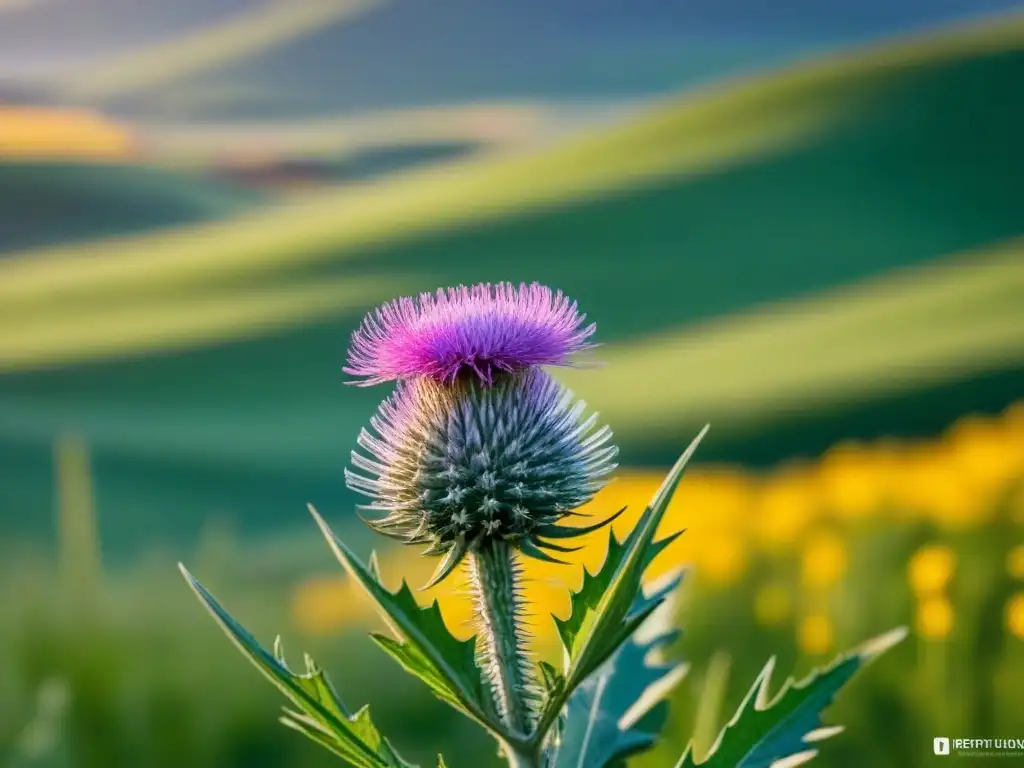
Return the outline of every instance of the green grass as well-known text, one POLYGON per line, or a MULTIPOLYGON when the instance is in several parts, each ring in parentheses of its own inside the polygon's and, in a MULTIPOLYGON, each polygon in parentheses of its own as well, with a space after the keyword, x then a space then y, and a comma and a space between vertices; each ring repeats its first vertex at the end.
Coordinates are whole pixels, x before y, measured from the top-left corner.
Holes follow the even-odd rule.
MULTIPOLYGON (((284 703, 277 691, 240 657, 185 588, 172 561, 157 557, 127 573, 109 572, 100 600, 83 610, 63 597, 46 561, 6 555, 3 570, 3 614, 0 618, 0 643, 5 650, 0 665, 0 765, 32 713, 32 692, 46 680, 56 678, 68 682, 72 697, 57 746, 69 753, 74 768, 109 768, 114 765, 141 765, 164 768, 188 765, 197 768, 326 768, 337 765, 337 759, 274 722, 284 703)), ((375 652, 368 638, 310 639, 290 630, 283 585, 241 589, 220 579, 217 590, 254 628, 261 640, 271 643, 276 633, 283 633, 289 662, 300 665, 305 650, 327 665, 350 705, 374 704, 376 719, 401 736, 406 752, 425 764, 437 744, 446 745, 453 756, 464 743, 486 760, 485 742, 413 681, 375 652)))
MULTIPOLYGON (((679 607, 684 634, 677 649, 692 665, 675 699, 663 748, 639 764, 647 768, 669 766, 682 751, 697 721, 697 705, 714 653, 725 650, 731 660, 721 713, 707 726, 715 731, 739 701, 769 655, 778 655, 777 689, 786 673, 803 674, 826 658, 806 655, 795 644, 795 621, 806 611, 827 610, 834 621, 837 648, 863 640, 885 627, 912 622, 914 607, 904 571, 911 554, 924 543, 941 542, 957 550, 957 567, 949 592, 957 613, 955 633, 944 644, 946 664, 929 665, 938 643, 913 638, 859 677, 829 714, 828 721, 846 724, 846 733, 826 745, 817 762, 828 768, 908 768, 931 765, 930 741, 934 734, 962 730, 977 738, 1000 737, 1023 727, 1020 689, 1008 684, 1024 671, 1024 646, 1005 632, 1003 606, 1022 585, 1010 578, 1003 566, 1016 529, 1005 516, 951 535, 905 512, 894 517, 874 517, 854 525, 846 540, 850 571, 845 581, 815 595, 799 587, 797 549, 771 554, 753 549, 745 553, 746 568, 736 582, 726 586, 690 573, 679 607), (753 609, 757 590, 770 582, 790 591, 792 613, 773 626, 757 620, 753 609)), ((338 764, 330 754, 273 722, 283 702, 279 693, 246 663, 193 598, 169 558, 152 551, 131 569, 106 569, 89 606, 71 599, 53 561, 12 546, 0 555, 0 648, 0 760, 31 712, 32 693, 43 681, 56 678, 68 682, 72 696, 59 744, 80 768, 101 768, 124 764, 172 768, 185 764, 197 768, 324 768, 338 764)), ((297 664, 306 650, 330 673, 347 706, 372 705, 375 721, 406 755, 428 766, 434 750, 444 751, 452 768, 499 765, 491 744, 372 646, 364 631, 333 638, 306 638, 292 625, 287 597, 297 578, 340 572, 320 539, 321 560, 308 556, 299 574, 261 580, 252 568, 243 579, 235 564, 258 557, 229 537, 186 559, 229 609, 267 644, 280 632, 288 659, 297 664)))

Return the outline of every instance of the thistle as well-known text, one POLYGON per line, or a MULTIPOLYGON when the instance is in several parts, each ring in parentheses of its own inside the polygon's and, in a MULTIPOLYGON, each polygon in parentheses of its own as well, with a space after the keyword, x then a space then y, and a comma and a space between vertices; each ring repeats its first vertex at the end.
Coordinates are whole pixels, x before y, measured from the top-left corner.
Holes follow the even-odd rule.
POLYGON ((384 401, 357 443, 367 453, 353 452, 352 462, 357 471, 345 470, 349 487, 374 499, 363 509, 386 515, 369 523, 375 530, 410 544, 428 544, 427 555, 444 555, 428 587, 440 582, 468 557, 481 647, 479 655, 505 726, 525 732, 532 724, 540 688, 526 657, 522 623, 521 578, 515 552, 539 559, 560 562, 548 552, 573 551, 556 541, 583 535, 607 523, 575 528, 556 524, 593 497, 615 467, 609 427, 596 428, 597 415, 582 418, 587 408, 539 366, 570 364, 572 355, 591 346, 586 340, 595 330, 564 295, 538 285, 486 284, 399 299, 370 314, 354 334, 347 371, 376 383, 396 376, 401 379, 394 394, 384 401))
MULTIPOLYGON (((567 297, 546 287, 503 284, 444 290, 392 302, 370 313, 353 336, 346 372, 368 385, 398 380, 361 435, 346 476, 349 487, 369 498, 370 527, 405 544, 428 545, 424 555, 441 557, 429 587, 464 565, 469 573, 477 625, 475 639, 461 642, 448 633, 436 603, 422 608, 405 582, 395 593, 383 588, 373 558, 364 565, 310 508, 340 563, 373 599, 394 636, 373 635, 379 646, 438 696, 492 734, 510 765, 522 768, 610 768, 653 746, 668 714, 663 696, 683 676, 684 664, 656 661, 677 635, 663 616, 683 574, 643 588, 646 567, 679 533, 655 540, 655 533, 685 469, 707 428, 691 443, 625 539, 610 534, 605 563, 572 594, 570 615, 554 619, 566 654, 561 669, 531 658, 526 645, 521 558, 559 561, 552 553, 573 551, 562 542, 609 524, 615 513, 590 525, 565 525, 565 520, 598 492, 616 465, 611 432, 544 368, 576 364, 576 355, 593 347, 594 328, 567 297)), ((822 727, 821 712, 859 667, 905 636, 901 628, 870 642, 798 684, 788 683, 769 701, 770 662, 702 764, 713 766, 796 765, 816 755, 816 742, 838 731, 822 727)), ((281 719, 357 767, 410 767, 373 725, 367 710, 347 711, 323 672, 309 658, 304 675, 288 669, 279 643, 267 653, 183 567, 188 582, 219 623, 253 663, 286 694, 295 707, 281 719)), ((695 766, 692 746, 678 759, 677 768, 695 766)))

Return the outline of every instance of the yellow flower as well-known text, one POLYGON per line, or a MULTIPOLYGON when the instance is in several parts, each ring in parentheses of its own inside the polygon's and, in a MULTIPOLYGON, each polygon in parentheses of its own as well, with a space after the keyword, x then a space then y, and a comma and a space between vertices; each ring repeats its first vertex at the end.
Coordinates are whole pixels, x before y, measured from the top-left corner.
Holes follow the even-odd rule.
POLYGON ((95 113, 83 109, 30 107, 0 106, 0 158, 7 160, 105 159, 110 160, 132 157, 137 152, 137 140, 130 130, 95 113))
POLYGON ((737 535, 720 534, 709 537, 694 549, 698 576, 705 577, 712 583, 721 586, 732 584, 744 573, 746 566, 746 559, 743 542, 737 535))
POLYGON ((1024 580, 1024 544, 1019 544, 1009 551, 1007 558, 1007 571, 1013 579, 1024 580))
POLYGON ((760 588, 755 595, 754 606, 755 617, 760 624, 767 626, 776 626, 781 624, 790 616, 792 609, 792 598, 790 590, 783 584, 768 584, 760 588))
POLYGON ((954 453, 948 445, 939 444, 931 445, 926 444, 915 447, 908 452, 899 480, 894 490, 894 502, 910 512, 927 516, 948 530, 961 530, 985 521, 994 510, 991 504, 986 504, 978 498, 973 487, 956 465, 954 453))
POLYGON ((847 566, 847 554, 844 541, 833 532, 819 532, 810 539, 805 546, 802 562, 802 577, 805 584, 814 587, 824 587, 834 584, 842 579, 845 574, 847 566))
POLYGON ((1024 592, 1018 592, 1007 601, 1006 612, 1006 622, 1008 630, 1017 638, 1024 640, 1024 592))
POLYGON ((943 591, 952 579, 956 566, 956 554, 950 547, 942 545, 927 545, 915 552, 908 565, 908 580, 912 589, 918 596, 933 594, 943 591))
POLYGON ((363 601, 353 601, 353 594, 345 580, 339 577, 314 577, 297 586, 292 598, 292 615, 297 628, 302 632, 317 636, 325 636, 338 633, 355 619, 367 617, 363 601))
POLYGON ((947 638, 954 627, 954 610, 948 599, 942 596, 932 596, 926 598, 918 604, 916 615, 916 626, 918 634, 925 639, 934 640, 939 640, 947 638))
POLYGON ((1008 419, 999 420, 976 417, 968 417, 960 420, 947 433, 946 438, 952 452, 957 473, 968 481, 975 490, 977 503, 992 504, 995 494, 1024 469, 1024 440, 1013 434, 1012 425, 1008 419))
POLYGON ((713 532, 736 530, 744 525, 750 513, 753 500, 754 485, 751 479, 737 469, 704 467, 701 471, 687 476, 677 490, 678 512, 671 522, 677 528, 684 528, 701 533, 706 531, 713 532))
POLYGON ((832 648, 834 636, 833 626, 829 616, 817 614, 805 617, 800 625, 798 635, 798 643, 803 652, 813 655, 819 655, 827 652, 832 648))
POLYGON ((774 548, 795 543, 818 510, 814 479, 807 467, 795 466, 779 470, 767 478, 761 486, 754 512, 753 523, 762 542, 770 548, 774 548))
POLYGON ((840 517, 849 518, 858 518, 877 512, 883 505, 888 494, 889 478, 881 456, 877 451, 870 451, 863 446, 851 443, 841 443, 830 449, 823 458, 818 469, 818 481, 821 506, 840 517))

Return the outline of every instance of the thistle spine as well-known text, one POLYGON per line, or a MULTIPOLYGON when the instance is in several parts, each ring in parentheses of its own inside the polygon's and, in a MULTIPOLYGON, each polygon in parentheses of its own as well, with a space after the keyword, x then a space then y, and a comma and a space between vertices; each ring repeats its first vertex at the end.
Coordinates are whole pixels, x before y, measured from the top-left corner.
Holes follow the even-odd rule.
POLYGON ((481 644, 480 651, 482 666, 491 684, 499 714, 507 727, 519 733, 528 733, 533 725, 534 713, 532 707, 537 687, 532 671, 532 665, 526 649, 526 636, 522 624, 521 571, 512 548, 506 541, 494 540, 472 550, 468 557, 470 579, 481 644))

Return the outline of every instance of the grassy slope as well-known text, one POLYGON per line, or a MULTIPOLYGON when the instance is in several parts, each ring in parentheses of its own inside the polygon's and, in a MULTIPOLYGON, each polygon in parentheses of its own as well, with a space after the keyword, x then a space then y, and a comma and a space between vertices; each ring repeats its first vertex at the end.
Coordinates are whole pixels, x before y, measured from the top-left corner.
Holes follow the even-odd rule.
POLYGON ((38 162, 0 161, 0 258, 7 252, 59 243, 66 244, 172 226, 180 226, 238 214, 258 199, 259 195, 224 184, 219 184, 182 174, 127 163, 56 161, 38 162))
MULTIPOLYGON (((687 377, 725 385, 740 376, 748 387, 727 404, 744 429, 710 443, 705 457, 774 460, 792 451, 817 451, 841 424, 866 432, 934 429, 963 408, 991 407, 1020 392, 1019 337, 994 332, 1019 318, 1007 292, 1021 276, 1013 250, 968 293, 956 293, 957 279, 935 282, 930 270, 906 278, 919 297, 913 317, 885 301, 893 286, 843 298, 849 320, 839 341, 863 352, 897 326, 908 349, 952 326, 951 305, 971 319, 970 333, 920 365, 909 387, 841 387, 827 417, 808 427, 789 402, 768 411, 750 407, 792 384, 775 375, 759 394, 756 383, 766 363, 737 364, 758 350, 761 338, 739 326, 686 336, 696 349, 728 332, 738 341, 731 361, 724 346, 715 365, 690 366, 683 348, 657 350, 620 343, 780 300, 801 297, 962 251, 967 264, 979 248, 1021 235, 1022 203, 1013 186, 1024 168, 1018 137, 1024 128, 1024 108, 1005 96, 1024 75, 1021 25, 1005 22, 993 32, 858 56, 669 105, 644 122, 543 155, 469 165, 459 174, 418 173, 241 224, 92 248, 32 254, 0 267, 0 306, 21 318, 20 344, 0 336, 0 352, 8 367, 37 368, 0 381, 0 460, 21 482, 5 485, 4 507, 23 510, 45 498, 48 437, 55 428, 74 423, 98 446, 100 505, 118 520, 105 533, 116 543, 194 529, 212 509, 245 516, 247 530, 303 518, 300 505, 310 498, 330 510, 350 507, 338 477, 347 450, 381 393, 342 388, 338 370, 347 334, 373 294, 333 307, 328 294, 364 277, 381 293, 477 279, 537 279, 563 286, 600 320, 608 358, 659 383, 667 422, 684 431, 695 403, 675 381, 687 377), (249 336, 248 341, 169 354, 45 370, 102 341, 110 355, 165 349, 178 316, 192 323, 190 344, 249 336), (195 301, 233 306, 241 281, 279 299, 256 307, 245 322, 194 318, 195 301), (89 330, 86 318, 108 316, 113 305, 124 313, 116 326, 89 330), (980 338, 995 350, 983 367, 966 356, 980 338), (312 310, 303 298, 313 289, 326 299, 312 310), (955 372, 929 379, 920 370, 955 372)), ((683 438, 633 427, 624 383, 595 376, 573 380, 601 407, 607 407, 625 438, 626 460, 667 461, 683 438)), ((785 349, 787 364, 818 355, 830 338, 813 332, 823 314, 804 313, 803 331, 776 322, 774 344, 803 338, 785 349)), ((836 383, 845 373, 823 361, 807 381, 836 383)), ((877 383, 900 351, 890 343, 878 368, 860 379, 877 383)), ((708 415, 728 420, 720 403, 708 415)))
MULTIPOLYGON (((1000 98, 1019 76, 1024 17, 907 43, 748 81, 669 103, 643 120, 538 154, 415 173, 384 183, 330 194, 224 225, 77 248, 31 252, 0 266, 0 308, 35 315, 109 307, 109 302, 231 288, 231 282, 270 282, 381 265, 389 272, 481 269, 480 248, 488 248, 487 266, 512 261, 524 276, 540 270, 562 285, 587 266, 594 275, 573 281, 612 285, 603 275, 629 252, 637 278, 649 287, 661 275, 682 320, 723 313, 790 292, 799 294, 1017 233, 1019 207, 1012 180, 1021 160, 1014 138, 1022 120, 1018 103, 1000 98), (687 305, 678 307, 673 283, 686 281, 687 305)), ((601 318, 612 335, 665 326, 662 321, 637 325, 635 308, 624 304, 623 317, 601 318)), ((47 360, 24 360, 22 366, 45 364, 47 360)))
POLYGON ((795 59, 803 53, 979 14, 1012 9, 1014 0, 863 0, 855 4, 800 2, 766 4, 757 0, 688 0, 684 3, 636 0, 627 4, 581 0, 503 2, 499 0, 435 0, 428 5, 414 0, 389 0, 351 22, 321 24, 314 32, 235 61, 201 77, 183 78, 166 89, 147 89, 117 101, 125 109, 176 108, 202 120, 274 114, 296 115, 501 98, 581 99, 669 92, 697 82, 795 59))

